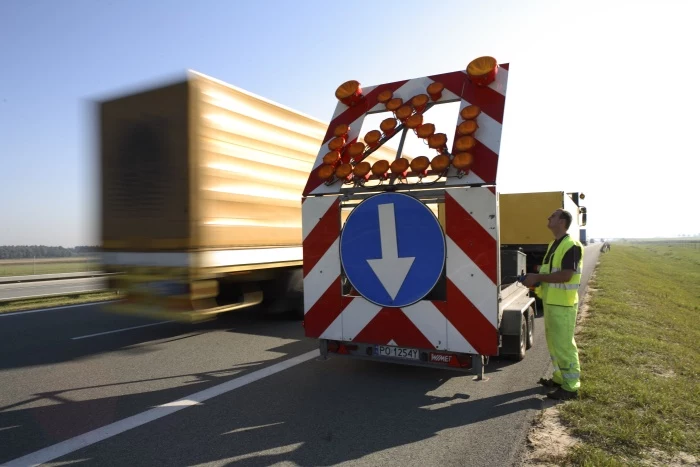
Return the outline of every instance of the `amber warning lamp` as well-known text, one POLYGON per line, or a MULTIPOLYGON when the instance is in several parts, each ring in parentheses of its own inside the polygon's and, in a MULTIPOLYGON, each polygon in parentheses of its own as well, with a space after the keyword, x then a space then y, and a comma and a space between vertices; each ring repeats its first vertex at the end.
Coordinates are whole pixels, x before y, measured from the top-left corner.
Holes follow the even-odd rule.
POLYGON ((395 114, 398 119, 402 122, 405 122, 407 118, 411 116, 413 112, 413 108, 409 105, 404 105, 402 106, 396 110, 395 114))
POLYGON ((359 163, 355 166, 353 170, 353 174, 356 178, 366 180, 369 178, 371 169, 369 162, 364 161, 359 163))
POLYGON ((377 101, 381 104, 385 104, 389 102, 393 97, 393 92, 390 90, 385 90, 381 92, 380 92, 377 98, 377 101))
POLYGON ((468 172, 471 167, 473 163, 473 158, 472 154, 466 152, 462 152, 455 155, 452 161, 452 165, 462 173, 468 172))
POLYGON ((357 104, 362 98, 362 90, 359 82, 355 80, 351 80, 344 83, 337 88, 335 94, 336 97, 339 101, 348 106, 351 107, 357 104))
POLYGON ((421 94, 414 96, 411 100, 411 104, 414 108, 416 112, 421 113, 426 109, 427 104, 429 101, 429 96, 425 94, 421 94))
POLYGON ((390 136, 394 133, 397 126, 397 122, 395 118, 387 118, 381 122, 380 127, 381 130, 387 137, 390 136))
POLYGON ((394 98, 390 100, 385 104, 386 109, 393 112, 400 108, 403 104, 403 100, 400 98, 394 98))
POLYGON ((431 123, 424 123, 417 128, 416 133, 419 138, 424 139, 430 138, 434 134, 435 130, 435 125, 431 123))
POLYGON ((389 162, 385 160, 379 160, 373 164, 371 170, 373 175, 378 178, 382 179, 386 178, 386 176, 390 168, 389 162))
POLYGON ((345 163, 338 166, 338 167, 335 171, 335 175, 338 179, 343 180, 348 180, 350 177, 352 173, 353 168, 351 164, 347 163, 345 163))
POLYGON ((444 84, 440 82, 433 82, 428 86, 426 90, 428 94, 433 101, 438 101, 442 97, 442 93, 444 89, 444 84))
POLYGON ((335 171, 335 167, 331 165, 325 165, 321 166, 318 172, 318 176, 321 180, 328 181, 333 177, 335 171))
POLYGON ((469 105, 461 110, 460 115, 464 120, 472 120, 476 118, 481 112, 481 108, 475 105, 469 105))
POLYGON ((446 134, 442 133, 434 134, 428 138, 428 144, 430 148, 438 150, 440 153, 446 147, 447 139, 446 134))
POLYGON ((407 159, 403 158, 395 159, 391 164, 390 169, 391 167, 391 172, 400 176, 405 177, 409 167, 409 163, 407 159))
POLYGON ((423 121, 423 115, 420 113, 416 113, 407 118, 405 122, 404 123, 407 128, 415 130, 417 128, 422 125, 423 121))
POLYGON ((347 155, 353 159, 353 160, 358 161, 362 159, 361 157, 365 150, 365 144, 361 142, 357 142, 350 145, 347 150, 347 155))
POLYGON ((377 147, 382 135, 380 131, 376 130, 371 130, 365 135, 364 140, 367 145, 370 149, 373 149, 377 147))
POLYGON ((478 128, 477 123, 473 120, 467 120, 460 124, 457 128, 457 133, 461 136, 468 136, 473 134, 478 128))
POLYGON ((467 67, 467 74, 472 82, 478 86, 487 86, 495 81, 498 69, 498 65, 495 58, 488 56, 483 56, 471 61, 467 67))
POLYGON ((455 152, 465 152, 469 151, 475 147, 476 143, 476 139, 471 136, 463 136, 458 138, 455 144, 455 152))
POLYGON ((341 137, 345 139, 347 139, 349 131, 350 131, 350 126, 346 124, 340 124, 335 127, 334 132, 334 136, 337 137, 341 137))
POLYGON ((420 156, 413 159, 410 164, 411 171, 422 177, 426 175, 431 162, 429 160, 426 156, 420 156))
POLYGON ((432 159, 431 164, 431 168, 438 173, 442 173, 447 170, 450 164, 450 157, 444 154, 440 154, 432 159))
POLYGON ((340 161, 341 160, 341 156, 339 151, 329 151, 323 158, 323 163, 327 165, 331 165, 333 166, 337 165, 340 161))
POLYGON ((346 140, 345 138, 341 136, 342 137, 336 137, 331 140, 328 145, 329 150, 334 151, 339 151, 344 147, 346 140))

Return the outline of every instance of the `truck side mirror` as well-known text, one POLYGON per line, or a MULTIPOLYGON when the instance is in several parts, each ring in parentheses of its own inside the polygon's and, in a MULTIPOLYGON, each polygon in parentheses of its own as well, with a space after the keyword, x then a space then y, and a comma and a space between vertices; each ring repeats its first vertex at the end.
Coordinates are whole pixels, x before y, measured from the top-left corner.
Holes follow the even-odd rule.
POLYGON ((582 215, 582 222, 581 226, 586 226, 587 220, 587 213, 584 211, 582 215))

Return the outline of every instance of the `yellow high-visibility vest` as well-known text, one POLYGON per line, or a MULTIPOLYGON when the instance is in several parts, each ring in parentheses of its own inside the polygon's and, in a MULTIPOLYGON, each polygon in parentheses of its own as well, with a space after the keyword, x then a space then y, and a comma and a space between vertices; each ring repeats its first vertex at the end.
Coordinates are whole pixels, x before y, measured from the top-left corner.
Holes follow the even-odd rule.
MULTIPOLYGON (((562 306, 572 306, 578 304, 578 293, 581 281, 583 262, 583 247, 581 243, 571 238, 568 234, 562 240, 556 249, 553 253, 553 257, 545 264, 541 265, 539 274, 547 274, 557 272, 562 270, 562 263, 565 253, 571 248, 575 246, 579 247, 581 252, 581 256, 577 265, 574 273, 569 281, 564 283, 550 283, 542 282, 540 286, 536 288, 536 293, 546 304, 562 306)), ((554 242, 549 243, 545 259, 554 242)))

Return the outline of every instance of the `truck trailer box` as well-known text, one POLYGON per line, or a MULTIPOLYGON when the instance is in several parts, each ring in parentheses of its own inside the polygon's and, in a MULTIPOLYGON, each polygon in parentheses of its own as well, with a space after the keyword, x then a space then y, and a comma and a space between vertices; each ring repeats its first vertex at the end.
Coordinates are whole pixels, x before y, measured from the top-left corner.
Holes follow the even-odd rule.
POLYGON ((501 192, 499 210, 501 225, 501 245, 535 245, 548 244, 552 239, 552 232, 547 228, 549 216, 557 209, 563 209, 569 211, 573 217, 573 221, 569 231, 570 235, 574 238, 579 239, 579 229, 581 224, 579 208, 570 195, 563 191, 554 191, 550 192, 516 193, 505 194, 501 192))

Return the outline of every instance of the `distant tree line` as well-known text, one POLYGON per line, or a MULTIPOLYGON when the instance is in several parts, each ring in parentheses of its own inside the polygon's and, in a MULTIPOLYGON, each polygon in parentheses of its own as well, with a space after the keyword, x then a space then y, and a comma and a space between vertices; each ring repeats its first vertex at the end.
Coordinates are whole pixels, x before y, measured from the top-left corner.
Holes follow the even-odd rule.
POLYGON ((58 258, 79 257, 100 252, 100 246, 77 246, 73 248, 67 248, 59 246, 29 245, 31 246, 0 246, 0 259, 19 259, 42 258, 58 258))

